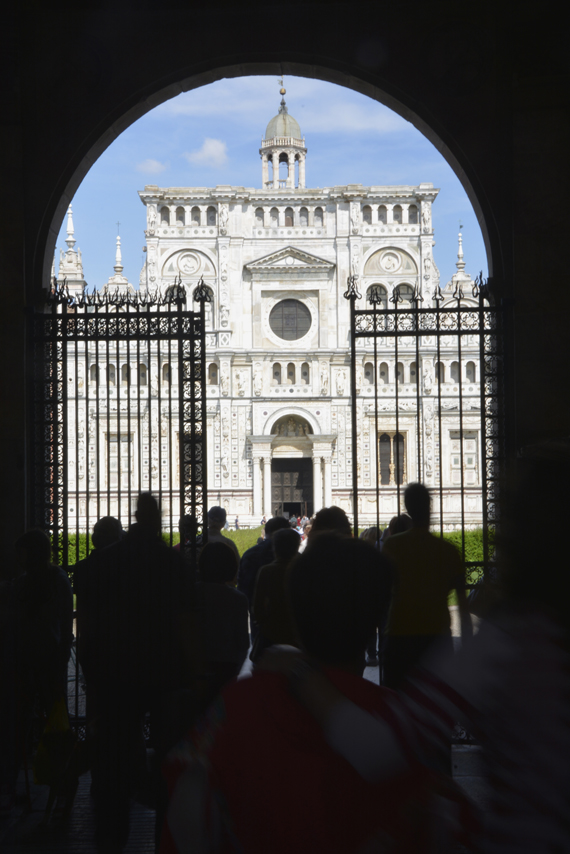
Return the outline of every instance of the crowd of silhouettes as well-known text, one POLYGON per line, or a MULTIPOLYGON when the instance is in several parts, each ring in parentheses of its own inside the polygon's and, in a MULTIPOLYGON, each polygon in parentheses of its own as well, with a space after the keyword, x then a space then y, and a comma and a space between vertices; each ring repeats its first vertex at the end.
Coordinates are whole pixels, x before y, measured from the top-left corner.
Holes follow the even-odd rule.
MULTIPOLYGON (((156 844, 162 853, 221 850, 236 843, 245 852, 451 851, 459 838, 492 853, 566 850, 570 755, 568 575, 564 571, 560 537, 555 531, 541 548, 541 585, 537 584, 536 559, 525 544, 522 517, 529 496, 564 525, 568 509, 568 493, 558 476, 563 469, 570 477, 570 453, 564 444, 527 455, 525 480, 513 491, 504 518, 501 569, 490 595, 479 597, 490 606, 474 638, 465 593, 465 568, 455 547, 431 532, 431 499, 423 484, 411 484, 403 491, 406 513, 393 517, 384 531, 373 525, 355 539, 347 514, 339 507, 322 508, 311 520, 266 519, 263 538, 240 558, 232 539, 221 534, 228 517, 223 507, 211 507, 204 533, 193 516, 180 519, 180 544, 172 549, 162 540, 160 507, 149 492, 138 496, 134 522, 125 533, 116 518, 102 517, 93 528, 91 554, 72 569, 77 606, 77 654, 86 681, 88 735, 98 851, 122 851, 128 841, 131 801, 135 796, 156 809, 156 844), (450 734, 457 719, 478 734, 490 765, 494 799, 484 825, 478 824, 475 809, 452 783, 449 765, 450 734), (454 590, 459 608, 462 642, 459 653, 452 646, 448 598, 454 590), (364 668, 380 664, 378 685, 363 678, 364 668), (249 650, 253 665, 251 678, 238 679, 249 650)), ((73 599, 68 574, 52 562, 48 535, 33 529, 16 541, 17 570, 0 585, 0 661, 3 683, 14 687, 0 698, 1 778, 3 805, 13 796, 21 756, 22 728, 38 702, 45 716, 66 695, 68 663, 73 642, 73 599)))

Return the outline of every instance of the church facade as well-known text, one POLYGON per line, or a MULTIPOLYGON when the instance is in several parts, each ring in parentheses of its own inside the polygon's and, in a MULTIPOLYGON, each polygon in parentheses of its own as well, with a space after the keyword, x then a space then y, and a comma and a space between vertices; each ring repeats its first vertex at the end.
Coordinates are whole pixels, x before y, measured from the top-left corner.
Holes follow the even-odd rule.
MULTIPOLYGON (((261 187, 163 188, 149 184, 139 194, 146 211, 146 261, 140 276, 139 289, 163 293, 180 278, 190 294, 202 278, 211 291, 212 301, 207 304, 208 501, 225 507, 229 518, 239 515, 241 525, 257 525, 264 514, 311 514, 334 503, 352 514, 352 458, 357 453, 360 525, 377 522, 377 481, 380 485, 380 521, 385 524, 397 511, 397 487, 419 479, 441 491, 445 528, 458 527, 462 514, 468 527, 481 523, 481 449, 479 391, 479 341, 465 336, 458 354, 456 340, 421 338, 419 344, 403 338, 396 357, 393 338, 378 339, 376 359, 372 360, 372 344, 365 341, 357 353, 356 382, 359 431, 355 438, 351 432, 350 346, 350 306, 344 297, 348 276, 355 276, 363 309, 372 289, 381 306, 390 306, 396 296, 404 307, 418 294, 429 306, 441 282, 433 253, 432 207, 439 191, 429 182, 414 186, 338 186, 317 189, 306 186, 307 145, 283 98, 277 115, 269 123, 261 143, 261 187), (418 426, 424 438, 421 454, 417 447, 418 426), (460 426, 457 396, 463 397, 460 426)), ((176 364, 165 357, 148 364, 114 365, 114 383, 144 370, 149 402, 159 386, 169 399, 175 392, 176 364)), ((60 260, 59 278, 72 290, 84 287, 80 255, 75 251, 71 212, 68 221, 68 248, 60 260)), ((99 434, 96 445, 114 456, 113 466, 100 462, 102 480, 121 464, 121 454, 129 454, 130 437, 124 449, 107 431, 108 417, 90 427, 99 434)), ((459 284, 468 298, 472 282, 465 269, 460 235, 456 274, 441 292, 443 306, 451 304, 459 284)), ((156 457, 170 481, 178 476, 176 459, 157 440, 156 457)), ((115 273, 104 288, 124 290, 133 288, 123 276, 118 239, 115 273)), ((152 461, 147 471, 138 470, 132 488, 155 489, 152 461)), ((85 365, 85 383, 95 381, 85 365)))

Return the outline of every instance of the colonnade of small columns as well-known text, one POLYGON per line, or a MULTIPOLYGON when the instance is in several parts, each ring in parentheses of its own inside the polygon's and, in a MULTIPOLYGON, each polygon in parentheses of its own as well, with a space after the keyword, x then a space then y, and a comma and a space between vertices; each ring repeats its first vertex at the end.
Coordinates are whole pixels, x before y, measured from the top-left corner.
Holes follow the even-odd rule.
POLYGON ((257 227, 322 227, 324 223, 324 214, 322 206, 310 207, 303 206, 299 208, 287 207, 265 206, 258 206, 255 211, 255 223, 257 227))
POLYGON ((179 205, 174 204, 159 206, 158 214, 160 226, 188 226, 192 225, 205 227, 208 226, 217 225, 217 208, 212 205, 179 205))
MULTIPOLYGON (((458 360, 448 359, 443 359, 434 364, 434 381, 442 383, 453 383, 461 381, 463 383, 475 383, 480 381, 480 372, 478 363, 471 359, 461 361, 461 368, 458 360)), ((417 365, 415 361, 404 360, 397 363, 383 361, 378 364, 378 373, 377 380, 379 385, 395 384, 416 384, 418 379, 417 365)), ((372 362, 366 361, 363 367, 363 385, 374 385, 374 367, 372 362)))
POLYGON ((363 223, 368 224, 389 224, 393 223, 404 224, 418 224, 419 220, 419 209, 416 204, 408 203, 392 203, 370 204, 366 203, 362 208, 363 223))
MULTIPOLYGON (((290 189, 295 189, 296 185, 295 176, 295 161, 299 163, 298 188, 305 188, 305 162, 306 152, 304 149, 293 151, 288 147, 286 148, 272 147, 271 151, 262 151, 262 184, 263 188, 267 189, 271 188, 276 189, 283 187, 290 189), (287 162, 287 175, 286 179, 280 179, 279 174, 279 166, 280 162, 287 162), (273 172, 271 181, 269 178, 269 161, 272 161, 273 172)), ((290 140, 283 140, 287 145, 294 144, 294 140, 290 140)))

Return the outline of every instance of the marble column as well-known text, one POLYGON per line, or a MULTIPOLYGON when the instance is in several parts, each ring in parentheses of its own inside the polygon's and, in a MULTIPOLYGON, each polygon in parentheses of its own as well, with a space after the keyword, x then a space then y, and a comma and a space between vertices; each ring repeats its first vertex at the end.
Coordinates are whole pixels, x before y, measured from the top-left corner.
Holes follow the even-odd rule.
POLYGON ((322 484, 321 461, 320 455, 316 456, 314 454, 312 459, 313 463, 313 513, 315 513, 322 509, 323 504, 322 499, 322 484))
POLYGON ((301 153, 299 160, 299 187, 300 189, 305 187, 305 155, 301 153))
POLYGON ((262 458, 254 457, 253 460, 253 513, 256 518, 260 518, 263 514, 262 507, 262 491, 261 468, 262 458))
POLYGON ((295 190, 295 157, 294 153, 289 153, 288 158, 288 187, 295 190))
POLYGON ((330 456, 324 456, 324 506, 327 507, 331 506, 332 502, 332 465, 330 456))
POLYGON ((279 189, 279 160, 280 152, 274 150, 272 155, 273 169, 273 189, 279 189))
POLYGON ((265 189, 267 188, 268 180, 268 163, 267 154, 262 154, 262 188, 265 189))
POLYGON ((271 462, 270 455, 264 456, 264 465, 263 480, 264 484, 263 497, 263 512, 269 520, 273 514, 272 505, 271 474, 271 462))

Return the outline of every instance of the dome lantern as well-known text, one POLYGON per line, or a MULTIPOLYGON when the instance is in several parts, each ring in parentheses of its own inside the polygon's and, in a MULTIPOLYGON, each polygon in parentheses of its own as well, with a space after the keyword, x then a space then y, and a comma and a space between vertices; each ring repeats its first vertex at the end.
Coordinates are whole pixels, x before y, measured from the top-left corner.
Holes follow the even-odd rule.
POLYGON ((285 188, 294 190, 296 186, 300 189, 305 188, 305 159, 307 151, 298 122, 289 114, 285 99, 286 90, 281 85, 280 92, 282 97, 278 113, 267 125, 265 136, 262 140, 260 152, 262 160, 262 183, 263 189, 274 189, 285 188), (286 179, 279 181, 279 164, 283 162, 287 163, 288 171, 286 179), (295 161, 299 162, 298 179, 297 185, 295 179, 295 161), (269 180, 269 161, 273 167, 273 178, 269 180))

